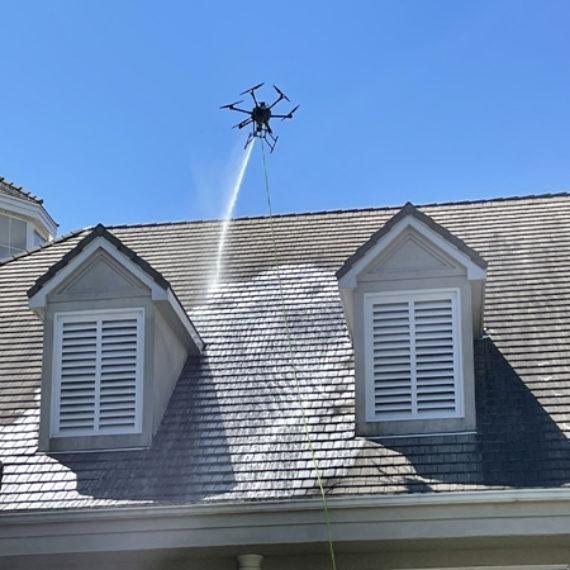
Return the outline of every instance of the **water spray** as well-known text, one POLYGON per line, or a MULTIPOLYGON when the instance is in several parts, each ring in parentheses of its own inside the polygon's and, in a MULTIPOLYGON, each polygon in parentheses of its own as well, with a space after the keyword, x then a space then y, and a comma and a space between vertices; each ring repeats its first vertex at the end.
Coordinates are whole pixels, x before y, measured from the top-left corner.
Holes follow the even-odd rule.
POLYGON ((210 288, 210 293, 218 289, 221 273, 223 252, 225 244, 226 236, 233 213, 235 205, 243 179, 251 154, 254 144, 248 146, 244 155, 231 195, 224 214, 218 247, 216 263, 216 270, 214 278, 210 288))

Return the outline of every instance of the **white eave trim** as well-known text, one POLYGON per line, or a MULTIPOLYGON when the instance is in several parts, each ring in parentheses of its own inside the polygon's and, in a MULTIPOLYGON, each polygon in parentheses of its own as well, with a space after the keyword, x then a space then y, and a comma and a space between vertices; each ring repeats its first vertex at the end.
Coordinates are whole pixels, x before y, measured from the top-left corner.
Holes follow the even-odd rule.
POLYGON ((41 204, 27 200, 3 194, 0 193, 0 209, 25 217, 27 219, 36 221, 52 238, 56 236, 58 224, 54 221, 41 204))
POLYGON ((355 262, 348 272, 338 280, 340 289, 352 289, 356 287, 358 275, 394 240, 409 227, 414 229, 460 264, 466 268, 468 280, 483 280, 487 277, 484 269, 472 261, 470 257, 450 242, 444 238, 428 226, 413 216, 409 215, 401 220, 384 235, 359 259, 355 262))
MULTIPOLYGON (((70 552, 121 551, 134 549, 191 548, 257 545, 304 544, 327 541, 321 499, 308 500, 265 503, 220 504, 164 507, 125 507, 60 511, 0 514, 0 550, 4 555, 47 554, 70 552)), ((365 496, 328 499, 333 542, 392 541, 450 539, 507 536, 511 537, 570 536, 570 490, 545 490, 463 492, 397 496, 365 496)))
POLYGON ((169 288, 167 292, 167 300, 182 324, 184 328, 194 343, 200 353, 204 350, 204 343, 201 338, 186 312, 184 310, 180 303, 171 289, 169 288))

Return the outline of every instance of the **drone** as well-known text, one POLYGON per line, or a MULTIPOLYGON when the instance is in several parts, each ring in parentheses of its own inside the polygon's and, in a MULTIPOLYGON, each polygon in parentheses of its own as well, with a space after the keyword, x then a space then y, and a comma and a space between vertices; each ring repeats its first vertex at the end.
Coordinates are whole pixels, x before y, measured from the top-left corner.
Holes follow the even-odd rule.
POLYGON ((272 153, 279 137, 274 135, 269 123, 271 118, 291 119, 300 105, 295 106, 288 114, 273 114, 271 109, 283 99, 290 102, 289 98, 275 85, 273 86, 279 96, 274 102, 269 105, 264 102, 258 102, 255 93, 264 83, 261 83, 240 93, 240 95, 250 94, 255 104, 254 108, 250 111, 235 107, 244 101, 240 100, 233 103, 221 106, 221 109, 228 109, 249 115, 250 116, 232 127, 240 129, 252 123, 252 130, 249 134, 244 149, 248 146, 255 137, 263 139, 269 147, 272 153))

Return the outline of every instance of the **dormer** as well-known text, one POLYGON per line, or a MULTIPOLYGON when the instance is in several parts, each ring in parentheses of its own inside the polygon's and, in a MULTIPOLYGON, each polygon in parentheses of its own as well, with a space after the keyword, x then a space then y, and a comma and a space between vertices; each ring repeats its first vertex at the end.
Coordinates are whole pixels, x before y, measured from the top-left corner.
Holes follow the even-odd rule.
POLYGON ((167 281, 145 261, 102 226, 98 226, 38 280, 28 293, 30 307, 43 319, 44 331, 40 431, 39 449, 51 451, 72 451, 142 447, 149 446, 159 425, 175 384, 188 357, 202 352, 203 342, 167 281))
POLYGON ((476 252, 433 220, 408 203, 346 261, 337 274, 344 311, 353 340, 355 363, 357 434, 368 436, 432 434, 473 431, 476 427, 473 350, 473 340, 482 334, 482 313, 486 263, 476 252))
POLYGON ((53 239, 57 231, 57 225, 43 206, 43 201, 30 193, 0 177, 0 260, 4 259, 53 239))

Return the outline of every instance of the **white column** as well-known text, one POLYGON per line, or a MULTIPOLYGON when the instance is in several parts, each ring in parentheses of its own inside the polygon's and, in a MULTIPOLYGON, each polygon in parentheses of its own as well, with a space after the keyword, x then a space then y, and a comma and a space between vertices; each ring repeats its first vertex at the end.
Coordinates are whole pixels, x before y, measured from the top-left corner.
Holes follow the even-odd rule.
POLYGON ((237 557, 239 570, 261 570, 261 563, 264 556, 253 554, 244 554, 237 557))

